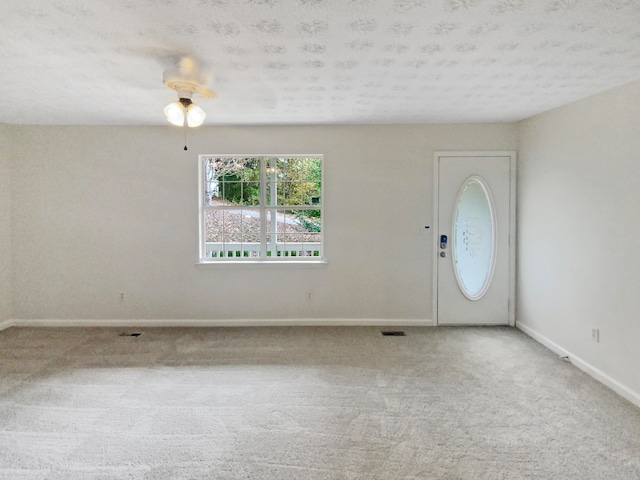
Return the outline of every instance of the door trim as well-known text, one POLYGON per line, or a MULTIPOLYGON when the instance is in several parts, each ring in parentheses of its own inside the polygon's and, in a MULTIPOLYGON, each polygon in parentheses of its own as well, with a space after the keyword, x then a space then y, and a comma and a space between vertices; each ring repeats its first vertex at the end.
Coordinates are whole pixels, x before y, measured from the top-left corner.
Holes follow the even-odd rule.
POLYGON ((432 288, 433 292, 432 309, 432 316, 434 325, 438 326, 438 283, 439 227, 439 162, 441 158, 452 157, 510 157, 510 176, 509 180, 510 186, 509 225, 509 267, 508 320, 510 326, 515 326, 515 306, 516 253, 516 160, 517 156, 516 151, 434 151, 433 162, 434 193, 433 202, 433 248, 432 259, 433 269, 432 288))

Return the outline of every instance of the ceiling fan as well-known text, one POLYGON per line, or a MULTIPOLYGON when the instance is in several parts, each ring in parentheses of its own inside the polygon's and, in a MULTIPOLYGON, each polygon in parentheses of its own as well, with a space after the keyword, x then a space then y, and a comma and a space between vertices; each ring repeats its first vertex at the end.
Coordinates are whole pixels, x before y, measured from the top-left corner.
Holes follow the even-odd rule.
POLYGON ((119 47, 119 53, 156 61, 163 70, 163 83, 177 94, 178 99, 165 107, 165 114, 171 123, 178 126, 194 127, 203 123, 206 115, 199 104, 203 101, 213 98, 217 98, 217 111, 229 114, 232 120, 240 117, 246 112, 262 111, 267 112, 275 111, 278 104, 278 99, 270 80, 265 79, 263 70, 258 64, 248 69, 236 70, 225 65, 224 57, 218 57, 218 67, 226 73, 215 78, 216 92, 211 87, 214 81, 210 60, 206 60, 200 55, 195 55, 189 50, 160 46, 130 47, 119 47))
POLYGON ((164 108, 164 112, 169 122, 177 126, 196 127, 202 125, 206 117, 204 110, 192 101, 196 99, 215 98, 215 92, 208 87, 210 75, 206 74, 196 60, 189 56, 181 56, 175 65, 163 71, 163 81, 166 86, 176 91, 178 96, 178 100, 169 104, 164 108))

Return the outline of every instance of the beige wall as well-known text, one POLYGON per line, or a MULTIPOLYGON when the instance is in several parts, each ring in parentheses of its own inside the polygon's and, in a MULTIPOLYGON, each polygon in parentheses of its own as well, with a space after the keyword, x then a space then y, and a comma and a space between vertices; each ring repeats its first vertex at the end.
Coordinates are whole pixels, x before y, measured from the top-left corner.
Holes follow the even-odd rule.
POLYGON ((189 151, 184 153, 182 130, 168 127, 59 127, 21 126, 13 128, 15 149, 13 168, 15 317, 21 319, 389 319, 431 320, 432 238, 421 234, 421 227, 432 220, 432 158, 434 150, 513 150, 517 140, 514 125, 477 125, 274 127, 211 127, 190 131, 189 151), (269 265, 210 267, 197 266, 197 153, 320 153, 325 155, 325 226, 326 266, 302 267, 269 265), (120 302, 119 292, 125 293, 125 302, 120 302), (306 292, 312 291, 312 301, 307 300, 306 292))
POLYGON ((515 124, 391 126, 261 127, 208 127, 190 132, 188 153, 182 150, 182 131, 167 127, 80 127, 0 126, 0 319, 174 319, 235 320, 250 319, 372 319, 429 320, 431 316, 432 238, 419 233, 432 217, 432 155, 434 150, 518 150, 518 325, 634 401, 640 400, 640 379, 635 366, 640 364, 640 294, 640 228, 637 223, 640 194, 635 182, 640 172, 640 83, 634 83, 515 124), (208 267, 197 266, 197 153, 323 153, 325 157, 325 218, 327 266, 297 267, 272 265, 208 267), (591 328, 600 328, 600 344, 591 341, 591 328), (306 291, 313 293, 313 301, 306 301, 306 291))
POLYGON ((540 338, 558 346, 594 375, 622 384, 628 395, 640 401, 640 319, 640 187, 640 81, 540 115, 520 123, 518 206, 518 323, 540 338), (592 328, 600 328, 600 343, 591 340, 592 328))
POLYGON ((10 159, 11 155, 10 142, 10 128, 8 125, 0 124, 0 322, 11 318, 11 208, 11 197, 10 193, 11 187, 11 178, 10 159))

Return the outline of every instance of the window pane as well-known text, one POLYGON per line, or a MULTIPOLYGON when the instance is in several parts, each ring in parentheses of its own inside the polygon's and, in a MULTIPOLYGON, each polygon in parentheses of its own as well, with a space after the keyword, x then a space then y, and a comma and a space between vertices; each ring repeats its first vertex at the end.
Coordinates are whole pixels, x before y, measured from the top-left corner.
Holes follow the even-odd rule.
POLYGON ((223 242, 223 232, 222 228, 223 222, 223 212, 219 210, 206 210, 204 213, 205 242, 223 242))
POLYGON ((242 197, 238 203, 242 205, 260 205, 260 182, 244 182, 242 190, 242 197))
POLYGON ((260 158, 247 158, 245 160, 243 168, 240 170, 239 175, 240 178, 245 181, 260 181, 260 158))
POLYGON ((285 180, 290 180, 293 178, 298 178, 298 174, 300 171, 300 160, 295 158, 288 158, 284 160, 283 176, 285 180))
POLYGON ((306 180, 313 182, 322 182, 322 160, 318 158, 309 158, 305 160, 305 164, 306 180))
POLYGON ((220 195, 218 188, 219 186, 218 182, 205 182, 204 195, 203 201, 205 206, 209 206, 213 205, 215 201, 220 195))
POLYGON ((222 185, 222 199, 225 205, 239 204, 242 198, 242 183, 235 181, 234 182, 230 175, 229 177, 224 177, 221 183, 222 185))
POLYGON ((266 158, 266 164, 267 172, 274 173, 277 178, 283 178, 286 172, 287 160, 286 158, 266 158))
POLYGON ((319 205, 321 198, 321 190, 319 182, 303 182, 295 185, 294 190, 298 192, 299 197, 300 201, 295 205, 319 205))
POLYGON ((289 196, 289 189, 290 185, 289 182, 285 182, 279 181, 277 184, 277 205, 286 205, 287 203, 285 199, 285 198, 289 196))
POLYGON ((260 242, 260 219, 261 215, 259 210, 255 209, 242 209, 239 214, 233 214, 235 221, 239 224, 239 228, 242 235, 242 241, 246 243, 249 242, 260 242))
POLYGON ((300 227, 306 232, 311 234, 315 234, 319 241, 322 225, 321 210, 303 210, 297 212, 298 216, 298 222, 300 227))
POLYGON ((277 211, 277 232, 281 234, 295 232, 299 232, 299 224, 295 214, 297 212, 290 210, 281 210, 281 209, 277 211))
POLYGON ((237 215, 230 211, 225 210, 221 212, 222 214, 222 223, 221 228, 223 235, 222 241, 238 241, 240 232, 239 227, 238 229, 237 215))
POLYGON ((284 216, 282 212, 274 209, 267 210, 266 227, 266 233, 274 238, 277 238, 277 236, 284 232, 284 216))
POLYGON ((266 202, 267 206, 278 205, 278 183, 276 177, 274 173, 267 172, 266 177, 266 202))

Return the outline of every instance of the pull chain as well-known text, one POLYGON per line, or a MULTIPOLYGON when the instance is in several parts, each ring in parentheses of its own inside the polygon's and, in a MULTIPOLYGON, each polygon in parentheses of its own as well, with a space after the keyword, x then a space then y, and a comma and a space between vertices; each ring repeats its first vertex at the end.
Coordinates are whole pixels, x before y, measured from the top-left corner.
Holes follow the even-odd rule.
POLYGON ((184 126, 183 124, 184 134, 185 139, 184 142, 185 143, 184 150, 186 151, 188 150, 187 145, 187 132, 188 128, 187 119, 187 112, 185 107, 184 116, 184 126))

